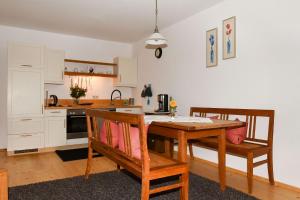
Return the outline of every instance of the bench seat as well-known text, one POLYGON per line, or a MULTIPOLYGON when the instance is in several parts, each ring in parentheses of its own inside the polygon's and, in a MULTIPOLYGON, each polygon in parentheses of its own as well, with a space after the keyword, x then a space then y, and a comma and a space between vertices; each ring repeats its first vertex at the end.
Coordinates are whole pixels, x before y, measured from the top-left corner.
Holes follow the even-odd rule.
MULTIPOLYGON (((266 154, 270 149, 270 147, 266 146, 267 145, 253 143, 249 141, 245 141, 240 144, 234 144, 228 141, 226 141, 226 152, 230 154, 235 155, 242 157, 247 158, 247 155, 251 152, 253 152, 255 157, 266 154)), ((217 150, 218 148, 218 138, 214 137, 209 137, 211 138, 204 138, 197 140, 193 140, 193 144, 197 146, 199 146, 210 149, 217 150)))
MULTIPOLYGON (((253 168, 254 168, 267 163, 269 179, 270 184, 274 185, 273 164, 273 140, 274 118, 275 113, 274 110, 248 109, 222 108, 191 107, 190 112, 190 116, 209 117, 213 117, 213 119, 230 120, 241 119, 242 117, 247 125, 246 139, 240 144, 234 144, 227 141, 226 146, 226 153, 247 159, 247 169, 248 191, 250 193, 252 192, 253 178, 253 168), (268 157, 264 160, 254 162, 254 158, 259 157, 265 155, 268 157), (268 128, 264 132, 260 132, 262 130, 256 128, 258 127, 264 125, 268 128), (263 134, 264 135, 257 134, 258 131, 263 134), (259 122, 263 122, 263 124, 259 124, 259 122)), ((218 150, 218 139, 215 137, 208 138, 204 138, 195 140, 188 140, 190 155, 191 159, 193 159, 193 145, 202 147, 213 150, 218 150)))

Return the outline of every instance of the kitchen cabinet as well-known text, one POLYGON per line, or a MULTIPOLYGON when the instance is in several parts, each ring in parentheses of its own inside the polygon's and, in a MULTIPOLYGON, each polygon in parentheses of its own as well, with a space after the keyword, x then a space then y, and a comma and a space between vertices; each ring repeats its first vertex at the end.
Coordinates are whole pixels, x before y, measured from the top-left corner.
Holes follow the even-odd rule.
POLYGON ((45 110, 45 147, 53 147, 62 146, 67 144, 66 135, 66 110, 64 109, 53 109, 49 110, 45 110))
POLYGON ((40 148, 44 148, 44 125, 43 121, 44 107, 44 54, 44 47, 41 45, 34 45, 18 43, 9 43, 8 48, 8 70, 7 99, 8 133, 8 141, 7 148, 8 152, 23 152, 29 150, 37 151, 40 148))
POLYGON ((43 116, 43 112, 44 106, 43 102, 44 97, 43 92, 44 94, 44 87, 43 72, 42 70, 26 69, 9 69, 8 74, 8 117, 21 117, 19 116, 32 117, 43 116))
POLYGON ((45 76, 45 83, 52 84, 64 84, 64 66, 65 52, 61 50, 57 50, 51 49, 46 48, 45 51, 45 72, 44 70, 45 76))
POLYGON ((40 45, 16 42, 9 42, 8 47, 8 67, 11 68, 29 68, 34 69, 43 68, 44 66, 44 46, 40 45))
POLYGON ((114 80, 114 84, 115 86, 124 87, 136 87, 137 85, 137 59, 135 58, 126 58, 116 57, 118 58, 114 58, 114 63, 118 64, 117 65, 115 68, 114 74, 117 74, 117 79, 114 80))
POLYGON ((120 112, 131 113, 139 114, 142 113, 142 108, 137 107, 135 108, 116 108, 116 112, 120 112))

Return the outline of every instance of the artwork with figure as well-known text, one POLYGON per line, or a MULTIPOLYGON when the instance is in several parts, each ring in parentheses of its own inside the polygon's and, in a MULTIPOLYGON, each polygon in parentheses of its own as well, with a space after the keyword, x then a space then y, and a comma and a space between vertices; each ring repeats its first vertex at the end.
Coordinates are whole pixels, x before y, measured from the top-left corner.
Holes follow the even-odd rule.
POLYGON ((223 59, 233 58, 236 57, 236 34, 235 29, 236 31, 236 26, 235 22, 236 20, 234 16, 223 21, 223 59))
POLYGON ((218 54, 217 32, 217 28, 213 29, 212 29, 206 32, 206 66, 209 67, 216 66, 218 63, 218 54))

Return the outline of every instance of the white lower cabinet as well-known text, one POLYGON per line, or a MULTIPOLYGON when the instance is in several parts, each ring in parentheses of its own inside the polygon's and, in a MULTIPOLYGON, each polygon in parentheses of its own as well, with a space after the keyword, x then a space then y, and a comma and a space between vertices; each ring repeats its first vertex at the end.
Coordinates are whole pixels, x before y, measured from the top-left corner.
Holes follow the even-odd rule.
POLYGON ((44 127, 43 118, 41 117, 21 117, 17 118, 9 118, 8 121, 8 145, 7 150, 10 151, 26 150, 43 148, 44 146, 44 127))
POLYGON ((32 149, 44 148, 44 133, 37 133, 31 134, 33 133, 21 133, 23 134, 13 135, 8 135, 8 151, 29 150, 32 149))
POLYGON ((67 144, 66 135, 66 110, 64 109, 53 109, 49 110, 45 110, 45 147, 53 147, 62 146, 67 144))
POLYGON ((127 108, 116 108, 116 112, 120 112, 131 113, 139 114, 142 113, 142 108, 138 107, 134 108, 131 107, 127 108))

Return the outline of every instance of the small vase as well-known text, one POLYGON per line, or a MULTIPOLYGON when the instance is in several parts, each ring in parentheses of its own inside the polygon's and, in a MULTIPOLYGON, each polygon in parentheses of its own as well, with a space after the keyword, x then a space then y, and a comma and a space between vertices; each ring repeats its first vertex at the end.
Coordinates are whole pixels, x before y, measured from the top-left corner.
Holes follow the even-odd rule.
POLYGON ((175 116, 176 110, 174 109, 170 109, 170 114, 171 118, 175 118, 175 116))
POLYGON ((73 103, 74 101, 74 104, 78 105, 79 103, 79 98, 74 98, 73 103))

